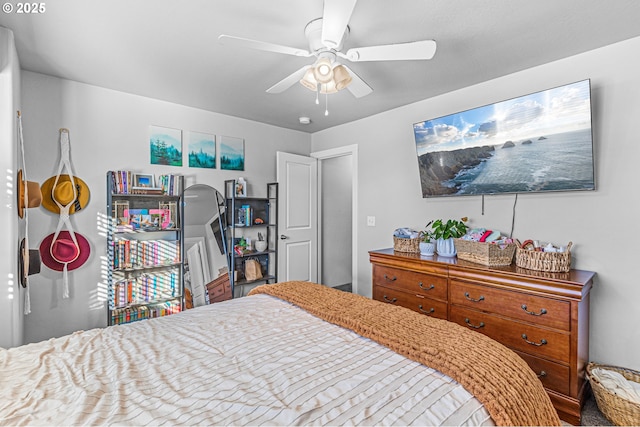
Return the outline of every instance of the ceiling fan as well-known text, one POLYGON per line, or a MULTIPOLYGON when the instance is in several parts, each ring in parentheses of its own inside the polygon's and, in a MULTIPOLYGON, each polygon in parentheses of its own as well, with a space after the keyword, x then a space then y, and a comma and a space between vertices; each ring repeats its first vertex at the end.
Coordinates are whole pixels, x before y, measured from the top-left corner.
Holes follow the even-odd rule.
POLYGON ((219 42, 228 46, 254 49, 303 57, 316 56, 314 64, 306 65, 266 90, 269 93, 281 93, 298 82, 309 89, 323 94, 334 93, 346 87, 357 99, 370 94, 373 90, 365 81, 345 65, 338 62, 338 57, 353 62, 413 60, 428 60, 434 56, 436 49, 436 41, 427 40, 404 43, 352 48, 342 53, 343 44, 350 31, 348 24, 357 0, 324 0, 323 16, 308 23, 305 28, 305 33, 309 46, 309 50, 300 49, 261 41, 232 36, 223 34, 218 37, 219 42))

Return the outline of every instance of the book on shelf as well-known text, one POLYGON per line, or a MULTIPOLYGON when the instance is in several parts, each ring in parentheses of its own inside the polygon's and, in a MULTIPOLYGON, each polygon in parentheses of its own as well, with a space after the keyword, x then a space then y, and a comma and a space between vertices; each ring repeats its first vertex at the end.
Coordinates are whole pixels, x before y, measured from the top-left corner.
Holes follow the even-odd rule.
POLYGON ((113 194, 152 195, 162 195, 177 196, 181 194, 182 189, 180 185, 179 175, 168 174, 160 175, 155 186, 150 187, 140 186, 136 186, 134 177, 142 174, 126 170, 118 170, 109 172, 113 194))
POLYGON ((177 196, 181 194, 182 190, 179 179, 180 175, 167 174, 165 175, 160 175, 158 181, 159 185, 162 189, 165 194, 171 196, 177 196))
POLYGON ((113 257, 112 266, 116 269, 123 269, 153 267, 168 266, 180 263, 181 256, 180 251, 180 240, 148 240, 144 241, 124 239, 118 239, 113 242, 113 257))
POLYGON ((177 300, 167 301, 167 302, 145 305, 125 307, 115 308, 111 313, 111 324, 114 325, 128 323, 149 318, 160 317, 180 312, 182 309, 181 303, 177 300))

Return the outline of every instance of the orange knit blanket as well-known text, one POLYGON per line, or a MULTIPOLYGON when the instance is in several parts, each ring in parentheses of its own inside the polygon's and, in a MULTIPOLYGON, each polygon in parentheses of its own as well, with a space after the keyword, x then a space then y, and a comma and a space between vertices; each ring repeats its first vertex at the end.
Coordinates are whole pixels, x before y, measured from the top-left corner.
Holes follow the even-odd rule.
POLYGON ((322 285, 306 282, 293 281, 255 287, 248 295, 267 294, 289 302, 326 321, 352 330, 362 336, 373 340, 408 358, 444 373, 458 382, 485 406, 497 425, 560 425, 560 420, 548 396, 539 380, 523 359, 507 348, 490 338, 451 322, 432 318, 407 309, 379 302, 354 294, 343 292, 322 285))

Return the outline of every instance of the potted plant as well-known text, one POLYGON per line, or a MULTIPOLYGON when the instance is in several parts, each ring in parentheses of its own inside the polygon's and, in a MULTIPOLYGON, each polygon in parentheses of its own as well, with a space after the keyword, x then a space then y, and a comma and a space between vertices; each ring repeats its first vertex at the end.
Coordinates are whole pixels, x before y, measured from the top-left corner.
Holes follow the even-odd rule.
POLYGON ((455 238, 459 238, 465 235, 468 228, 466 224, 467 219, 466 217, 459 220, 452 220, 450 219, 445 222, 441 219, 435 220, 431 226, 433 232, 433 236, 436 240, 436 250, 439 255, 447 257, 452 257, 456 255, 456 251, 453 239, 455 238))
POLYGON ((258 236, 258 240, 255 241, 255 245, 256 251, 260 252, 264 252, 267 248, 267 242, 264 238, 262 234, 259 231, 258 236))
POLYGON ((419 246, 421 255, 429 256, 433 256, 435 252, 436 248, 436 240, 434 236, 434 232, 428 228, 432 224, 433 220, 426 225, 426 229, 420 233, 420 241, 419 246))

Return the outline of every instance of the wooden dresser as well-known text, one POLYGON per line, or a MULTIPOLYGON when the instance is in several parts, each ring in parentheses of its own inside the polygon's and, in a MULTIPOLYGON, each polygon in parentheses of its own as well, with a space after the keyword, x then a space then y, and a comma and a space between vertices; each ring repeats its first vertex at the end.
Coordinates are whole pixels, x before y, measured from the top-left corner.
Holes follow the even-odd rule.
POLYGON ((232 299, 231 287, 230 282, 229 274, 225 273, 212 281, 205 286, 207 290, 210 304, 227 300, 232 299))
POLYGON ((427 315, 452 321, 489 336, 513 350, 523 358, 537 374, 548 393, 561 419, 574 425, 580 425, 580 414, 588 384, 584 376, 589 357, 589 295, 595 273, 590 271, 572 270, 567 273, 548 273, 522 269, 514 265, 503 267, 488 267, 455 258, 433 256, 425 258, 419 254, 396 252, 392 249, 369 251, 372 270, 373 299, 402 306, 427 315))

